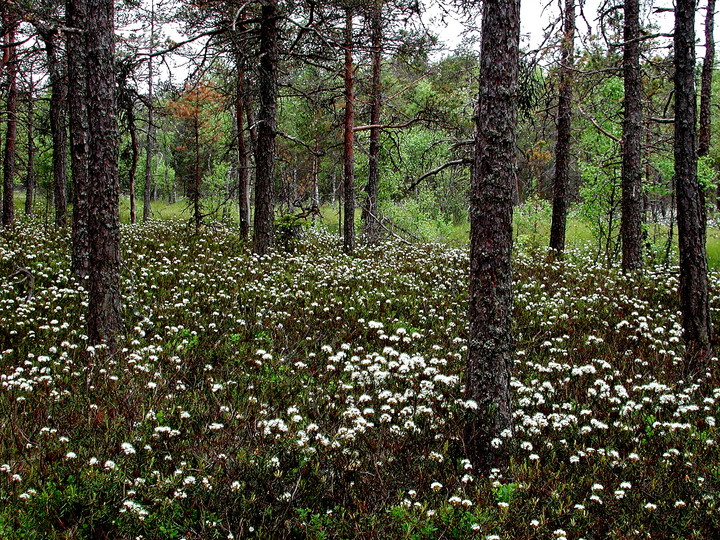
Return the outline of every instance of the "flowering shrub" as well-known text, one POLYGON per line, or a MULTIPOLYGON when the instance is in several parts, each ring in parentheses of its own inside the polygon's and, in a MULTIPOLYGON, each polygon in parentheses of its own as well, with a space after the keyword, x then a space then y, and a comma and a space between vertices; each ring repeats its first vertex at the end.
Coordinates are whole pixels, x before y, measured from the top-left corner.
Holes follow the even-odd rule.
MULTIPOLYGON (((717 362, 700 380, 682 380, 682 343, 676 295, 678 275, 659 270, 631 277, 600 267, 579 251, 558 263, 537 250, 516 252, 516 353, 514 378, 515 433, 496 440, 512 452, 511 469, 484 477, 474 472, 460 441, 465 413, 478 405, 464 397, 462 383, 466 343, 467 251, 431 244, 410 247, 391 242, 360 249, 353 259, 343 255, 332 237, 313 228, 288 252, 254 256, 233 230, 218 227, 194 233, 175 221, 123 227, 123 276, 126 328, 116 353, 88 346, 84 327, 86 289, 69 272, 68 235, 46 231, 39 222, 28 222, 0 236, 0 538, 155 538, 326 537, 491 538, 670 537, 705 538, 717 536, 719 483, 717 362), (16 283, 17 268, 27 268, 35 281, 16 283)), ((719 299, 713 294, 711 309, 716 315, 719 299)))

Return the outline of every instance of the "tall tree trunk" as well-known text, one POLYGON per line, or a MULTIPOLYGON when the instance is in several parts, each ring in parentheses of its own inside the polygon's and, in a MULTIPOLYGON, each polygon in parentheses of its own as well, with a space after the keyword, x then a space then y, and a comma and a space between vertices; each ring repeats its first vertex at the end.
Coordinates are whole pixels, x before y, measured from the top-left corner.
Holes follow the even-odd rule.
POLYGON ((713 74, 715 59, 714 24, 714 20, 716 0, 708 0, 705 24, 705 55, 702 66, 701 79, 700 111, 699 118, 698 156, 702 157, 708 155, 710 146, 711 136, 711 102, 713 74))
POLYGON ((86 0, 67 0, 66 5, 67 27, 77 28, 82 31, 68 33, 67 40, 68 75, 68 108, 69 112, 71 167, 73 187, 72 238, 72 272, 78 279, 89 277, 90 251, 88 224, 89 214, 88 200, 89 182, 88 170, 89 150, 88 98, 87 83, 87 63, 86 36, 83 32, 87 25, 87 9, 86 0))
POLYGON ((131 161, 129 173, 130 217, 131 224, 136 224, 136 197, 135 193, 136 175, 139 158, 139 149, 136 124, 135 123, 135 116, 132 103, 130 101, 126 112, 128 116, 128 126, 131 139, 131 161))
POLYGON ((254 236, 254 251, 262 256, 272 248, 274 233, 274 205, 275 145, 277 118, 277 73, 278 51, 278 5, 277 0, 263 0, 261 10, 260 37, 260 58, 258 78, 259 102, 257 137, 255 148, 256 180, 255 193, 254 236))
POLYGON ((250 232, 250 201, 247 146, 245 136, 245 125, 244 120, 246 104, 245 85, 245 78, 244 57, 237 51, 235 56, 237 73, 236 88, 235 113, 237 133, 238 168, 238 198, 239 220, 240 231, 242 238, 248 239, 250 232))
POLYGON ((56 42, 58 32, 54 29, 44 29, 39 32, 44 43, 47 56, 51 90, 50 103, 50 125, 52 137, 53 156, 52 160, 53 164, 54 203, 55 209, 55 226, 59 228, 66 226, 67 214, 67 147, 66 103, 68 94, 66 85, 64 84, 60 58, 58 56, 56 42))
POLYGON ((17 50, 15 44, 15 21, 5 20, 10 27, 5 37, 5 44, 7 51, 6 71, 7 75, 7 97, 6 101, 7 115, 3 172, 3 181, 2 222, 3 226, 12 227, 15 218, 14 205, 14 184, 16 169, 17 110, 17 50))
POLYGON ((343 167, 344 173, 344 220, 343 227, 344 251, 351 254, 354 250, 355 241, 354 234, 354 212, 355 208, 354 193, 354 77, 352 56, 353 52, 353 32, 352 9, 346 8, 345 41, 344 45, 345 53, 344 73, 345 87, 344 149, 343 167))
POLYGON ((199 105, 200 101, 199 90, 199 86, 196 95, 196 113, 193 119, 194 139, 195 154, 194 167, 193 182, 190 194, 193 205, 193 218, 196 231, 199 230, 202 220, 200 202, 201 190, 200 192, 202 171, 199 140, 200 136, 200 128, 199 121, 200 109, 199 105))
POLYGON ((154 106, 153 102, 154 78, 153 64, 154 42, 155 14, 155 5, 153 0, 151 4, 150 55, 148 62, 148 121, 146 137, 146 155, 145 178, 143 194, 143 222, 147 222, 150 219, 151 213, 152 179, 153 179, 152 166, 154 135, 154 106))
POLYGON ((90 343, 95 344, 105 341, 114 346, 116 334, 120 332, 123 324, 120 273, 119 193, 117 165, 117 134, 114 64, 114 11, 113 0, 87 0, 87 58, 88 120, 92 130, 90 134, 90 144, 89 177, 93 179, 88 191, 89 213, 88 225, 90 250, 88 333, 90 343))
POLYGON ((695 0, 676 0, 674 48, 675 74, 674 78, 675 98, 675 138, 674 147, 678 218, 678 237, 680 260, 680 282, 679 291, 686 352, 685 364, 688 374, 699 375, 706 367, 711 355, 710 341, 712 332, 709 310, 706 245, 706 216, 704 194, 697 177, 695 62, 695 0))
POLYGON ((33 85, 32 74, 30 74, 27 108, 27 161, 26 184, 25 215, 32 215, 34 206, 37 181, 35 170, 35 154, 34 129, 34 118, 35 114, 33 85))
POLYGON ((560 81, 558 102, 557 139, 555 151, 555 171, 553 185, 553 202, 550 241, 550 247, 560 253, 564 252, 565 246, 567 214, 568 208, 568 193, 570 169, 570 158, 573 78, 575 19, 575 0, 565 0, 564 9, 564 23, 561 53, 560 81))
MULTIPOLYGON (((9 55, 9 48, 3 47, 0 56, 0 80, 1 80, 4 69, 8 61, 9 55)), ((0 5, 0 24, 3 24, 6 19, 7 6, 3 5, 0 5)), ((3 183, 0 183, 0 191, 2 194, 3 200, 6 195, 6 191, 4 188, 3 183)), ((2 147, 2 134, 0 131, 0 150, 2 147)), ((0 223, 2 220, 2 215, 1 202, 0 205, 0 223)), ((4 43, 6 39, 6 35, 2 35, 3 43, 4 43)))
POLYGON ((372 73, 370 95, 371 108, 370 115, 370 124, 374 127, 370 128, 370 141, 368 159, 368 178, 366 188, 367 197, 364 211, 365 239, 370 243, 376 243, 380 236, 380 225, 378 221, 378 195, 380 171, 379 159, 381 147, 379 138, 381 133, 379 127, 382 103, 381 74, 383 43, 382 25, 383 25, 381 0, 375 0, 372 8, 371 19, 371 41, 372 73))
POLYGON ((622 203, 621 226, 622 256, 622 269, 626 272, 640 269, 643 263, 642 250, 642 152, 642 85, 640 61, 640 43, 639 0, 624 0, 624 47, 623 60, 624 82, 624 101, 622 156, 622 203))
MULTIPOLYGON (((319 133, 316 132, 315 139, 314 150, 312 160, 312 186, 313 190, 312 201, 312 208, 317 211, 319 216, 320 201, 319 190, 319 179, 320 157, 320 140, 319 133)), ((314 212, 313 217, 313 223, 315 220, 316 214, 314 212)))
POLYGON ((466 398, 475 402, 478 408, 469 408, 464 434, 466 452, 480 474, 489 472, 492 467, 504 468, 509 460, 505 445, 496 443, 512 435, 512 411, 510 395, 511 368, 513 364, 511 331, 512 299, 512 227, 515 163, 515 135, 517 112, 520 17, 520 0, 483 0, 483 9, 479 99, 474 162, 471 179, 470 221, 469 330, 467 364, 465 378, 466 398))

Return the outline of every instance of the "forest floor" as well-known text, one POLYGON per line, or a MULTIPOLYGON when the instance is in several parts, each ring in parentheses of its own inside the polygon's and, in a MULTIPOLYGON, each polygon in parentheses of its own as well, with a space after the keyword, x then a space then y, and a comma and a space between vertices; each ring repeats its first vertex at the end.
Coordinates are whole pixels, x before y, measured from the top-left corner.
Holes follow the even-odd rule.
MULTIPOLYGON (((111 538, 556 538, 720 538, 720 458, 718 361, 700 380, 683 379, 677 268, 656 267, 631 277, 597 263, 583 250, 572 250, 562 262, 551 262, 545 250, 519 246, 515 253, 515 368, 512 384, 516 436, 506 441, 512 456, 509 471, 484 477, 474 472, 460 440, 466 408, 462 384, 466 346, 467 251, 436 244, 403 245, 392 241, 345 256, 333 235, 314 229, 270 255, 257 258, 232 228, 220 226, 193 231, 185 222, 168 220, 122 228, 123 279, 126 328, 115 353, 87 346, 84 319, 86 291, 70 274, 69 237, 28 221, 0 234, 0 537, 10 539, 111 538)), ((711 310, 717 328, 720 272, 711 271, 711 310)))

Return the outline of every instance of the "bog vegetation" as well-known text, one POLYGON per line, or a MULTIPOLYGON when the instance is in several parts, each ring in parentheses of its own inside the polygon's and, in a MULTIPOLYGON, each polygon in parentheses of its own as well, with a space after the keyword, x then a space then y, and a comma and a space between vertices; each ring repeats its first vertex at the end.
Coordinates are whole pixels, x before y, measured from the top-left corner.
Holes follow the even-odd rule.
MULTIPOLYGON (((511 446, 510 469, 482 477, 466 459, 460 436, 465 415, 475 404, 464 398, 462 382, 466 351, 467 251, 431 243, 409 246, 392 240, 344 255, 336 238, 319 226, 269 256, 255 256, 233 226, 195 229, 178 220, 124 226, 122 249, 126 328, 116 353, 109 358, 86 343, 84 286, 71 275, 67 235, 50 232, 37 221, 26 221, 0 237, 0 412, 4 421, 0 441, 0 535, 4 538, 240 538, 245 537, 380 538, 708 538, 718 536, 720 461, 717 427, 720 387, 714 377, 683 380, 676 268, 652 267, 642 275, 626 276, 582 250, 570 250, 563 262, 548 258, 548 251, 518 242, 515 251, 514 373, 512 381, 516 435, 495 444, 511 446)), ((719 299, 713 292, 710 309, 716 315, 719 299)), ((713 291, 720 274, 711 272, 713 291)))
POLYGON ((584 2, 564 0, 539 49, 520 39, 520 0, 421 2, 413 0, 292 1, 286 0, 0 2, 0 132, 3 148, 0 248, 0 537, 12 539, 183 538, 720 538, 717 417, 720 388, 712 318, 718 319, 717 272, 707 268, 718 260, 716 221, 720 153, 713 137, 714 0, 702 2, 705 24, 703 70, 696 58, 696 0, 675 0, 673 9, 637 0, 601 3, 589 33, 576 30, 584 2), (469 34, 451 51, 443 49, 427 20, 430 6, 459 8, 469 34), (672 42, 664 30, 669 12, 674 19, 672 42), (481 45, 472 37, 481 10, 481 45), (177 210, 185 220, 159 219, 177 210), (24 216, 14 209, 23 192, 24 216), (701 87, 696 123, 696 81, 701 87))

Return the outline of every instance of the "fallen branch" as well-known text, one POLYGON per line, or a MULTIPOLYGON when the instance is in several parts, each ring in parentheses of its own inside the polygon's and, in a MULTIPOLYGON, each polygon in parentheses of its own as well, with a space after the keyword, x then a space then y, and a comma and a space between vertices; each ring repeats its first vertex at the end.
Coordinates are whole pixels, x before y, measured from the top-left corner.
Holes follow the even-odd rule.
POLYGON ((19 267, 15 273, 10 276, 10 279, 21 278, 17 281, 13 281, 15 285, 22 285, 27 283, 26 288, 26 301, 28 301, 34 296, 34 292, 35 280, 34 276, 27 268, 23 267, 19 267))

